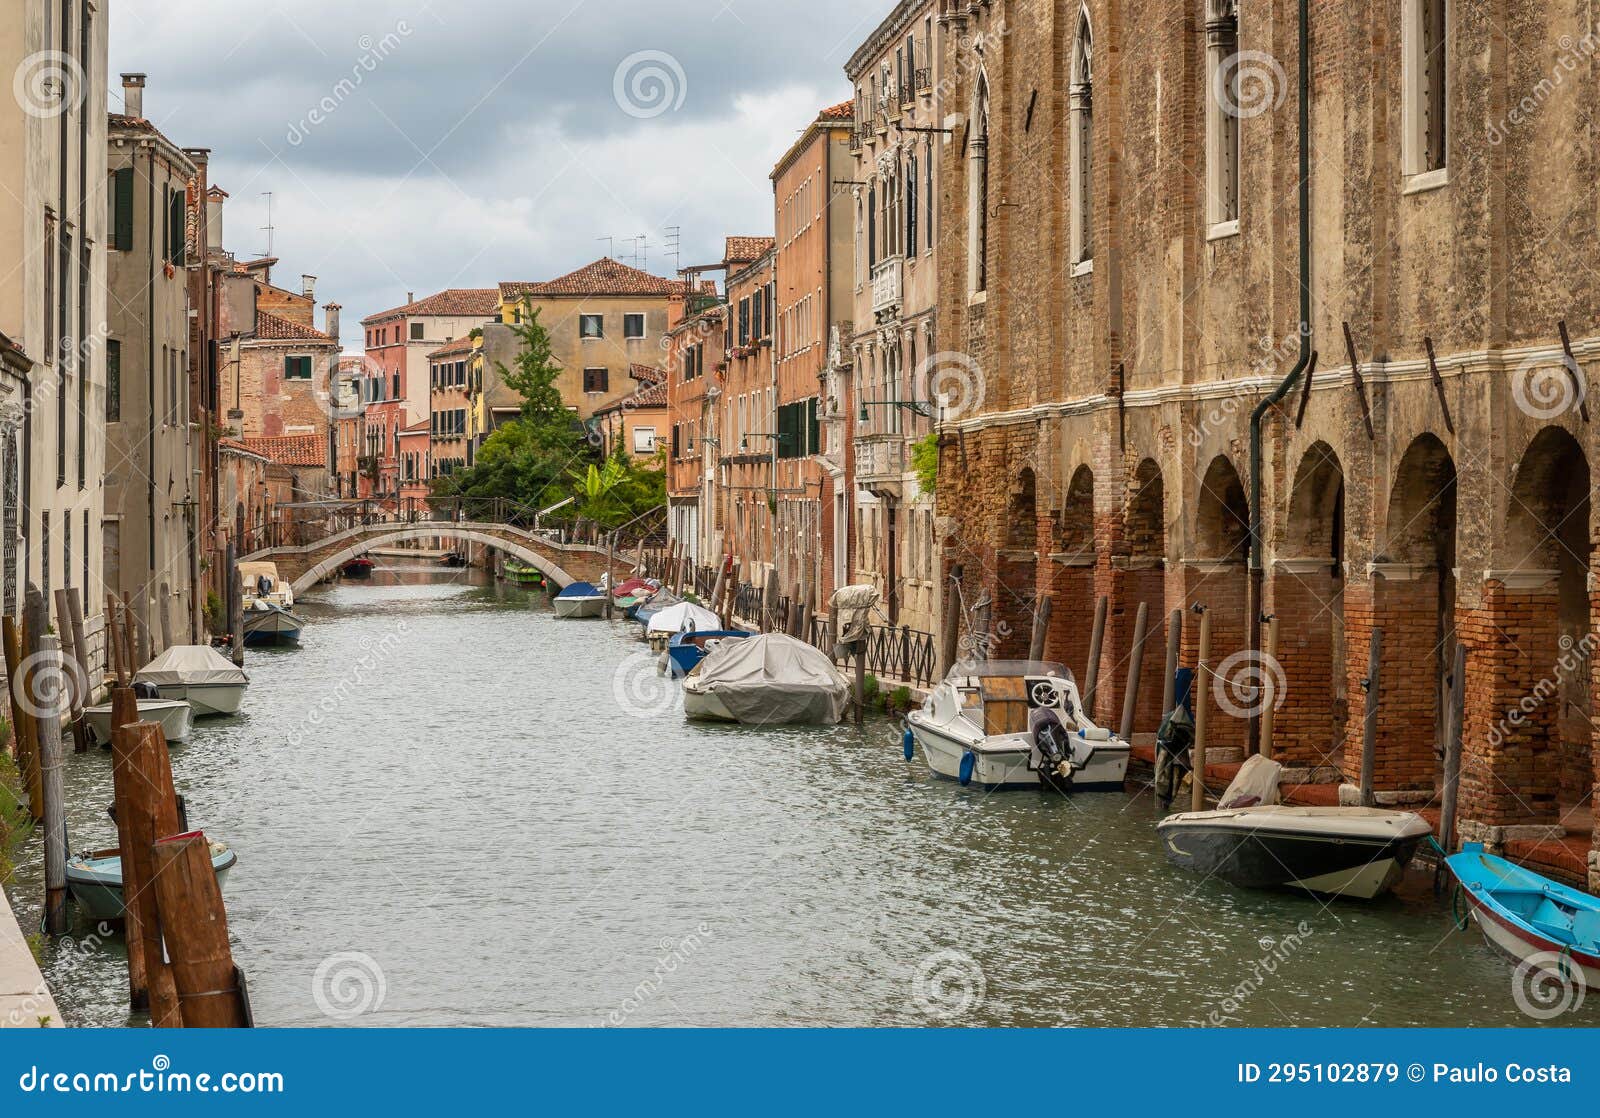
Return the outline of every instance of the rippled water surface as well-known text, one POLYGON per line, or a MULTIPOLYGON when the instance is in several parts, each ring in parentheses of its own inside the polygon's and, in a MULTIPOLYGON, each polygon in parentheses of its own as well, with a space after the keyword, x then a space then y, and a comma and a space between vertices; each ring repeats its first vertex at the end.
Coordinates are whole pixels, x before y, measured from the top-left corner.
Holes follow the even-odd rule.
MULTIPOLYGON (((1326 905, 1300 896, 1241 892, 1169 869, 1155 843, 1149 797, 985 794, 936 780, 902 759, 896 728, 720 729, 685 724, 624 621, 558 621, 534 594, 443 576, 378 577, 317 592, 302 603, 310 624, 300 650, 251 652, 245 717, 203 723, 172 760, 194 824, 231 843, 240 858, 226 891, 233 938, 260 1025, 905 1025, 923 1023, 1034 1025, 1529 1024, 1511 999, 1511 969, 1452 921, 1422 881, 1379 903, 1326 905)), ((46 974, 72 1024, 125 1023, 126 965, 116 937, 51 946, 46 974)), ((98 751, 68 760, 73 850, 111 844, 109 755, 98 751)), ((28 845, 14 899, 23 920, 38 920, 39 843, 28 845)))

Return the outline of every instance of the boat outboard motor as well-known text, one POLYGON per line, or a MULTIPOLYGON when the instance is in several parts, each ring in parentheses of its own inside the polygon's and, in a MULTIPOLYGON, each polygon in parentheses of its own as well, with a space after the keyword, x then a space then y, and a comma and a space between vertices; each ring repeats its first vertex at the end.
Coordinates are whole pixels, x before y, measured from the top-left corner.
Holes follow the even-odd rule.
POLYGON ((1071 738, 1056 709, 1037 707, 1030 714, 1030 729, 1034 745, 1032 760, 1042 786, 1064 793, 1070 791, 1074 773, 1071 758, 1071 738))
POLYGON ((1194 724, 1191 710, 1193 669, 1180 669, 1175 680, 1176 706, 1165 717, 1157 733, 1155 753, 1156 769, 1155 790, 1159 806, 1163 812, 1169 807, 1181 785, 1183 774, 1192 770, 1192 747, 1194 743, 1194 724))
POLYGON ((135 681, 132 687, 136 700, 159 700, 161 697, 158 685, 145 681, 135 681))

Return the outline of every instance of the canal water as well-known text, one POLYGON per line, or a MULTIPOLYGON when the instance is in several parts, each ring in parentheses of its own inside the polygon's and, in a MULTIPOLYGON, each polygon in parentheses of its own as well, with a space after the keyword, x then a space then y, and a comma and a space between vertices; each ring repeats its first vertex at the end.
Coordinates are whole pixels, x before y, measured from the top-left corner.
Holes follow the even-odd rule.
MULTIPOLYGON (((251 652, 245 716, 200 724, 191 742, 173 749, 173 769, 194 825, 230 843, 240 856, 225 893, 237 959, 247 973, 257 1023, 274 1026, 1148 1025, 1523 1025, 1508 967, 1472 932, 1458 932, 1424 880, 1377 904, 1325 903, 1296 895, 1242 892, 1168 868, 1154 838, 1149 797, 986 794, 932 779, 920 763, 906 764, 891 721, 831 729, 722 729, 687 724, 628 622, 557 621, 538 595, 466 572, 380 572, 375 580, 319 590, 301 603, 309 625, 300 650, 251 652)), ((46 974, 69 1024, 127 1024, 122 941, 80 924, 73 938, 47 947, 46 974)), ((71 756, 67 778, 73 850, 113 844, 109 753, 71 756)), ((38 921, 40 843, 26 847, 14 898, 21 919, 38 921)), ((1564 1024, 1596 1023, 1589 1009, 1564 1024)))

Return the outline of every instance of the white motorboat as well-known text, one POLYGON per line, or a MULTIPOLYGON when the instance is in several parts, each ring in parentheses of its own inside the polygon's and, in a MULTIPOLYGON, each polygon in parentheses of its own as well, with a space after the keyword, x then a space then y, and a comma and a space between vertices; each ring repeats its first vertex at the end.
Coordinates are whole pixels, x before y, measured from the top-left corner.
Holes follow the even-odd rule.
POLYGON ((721 620, 715 613, 704 607, 691 602, 681 602, 654 613, 645 624, 645 636, 652 649, 665 650, 676 635, 691 631, 702 632, 717 631, 723 628, 721 620))
POLYGON ((249 676, 227 658, 209 646, 173 646, 145 666, 135 677, 136 682, 155 684, 164 699, 188 701, 195 717, 236 714, 241 707, 249 676))
POLYGON ((849 685, 825 654, 809 645, 780 633, 728 641, 708 649, 705 656, 683 681, 684 711, 688 719, 763 725, 790 723, 833 725, 841 719, 849 693, 849 685))
POLYGON ((1042 783, 1066 791, 1101 791, 1122 790, 1130 753, 1129 744, 1092 722, 1085 713, 1073 675, 1064 665, 1050 662, 1012 661, 958 661, 920 708, 906 715, 911 741, 907 742, 908 761, 915 743, 934 775, 989 789, 1037 787, 1042 783))
MULTIPOLYGON (((138 700, 138 712, 141 721, 160 723, 166 742, 187 742, 192 728, 192 707, 187 701, 162 698, 138 700)), ((109 746, 112 739, 113 708, 110 703, 83 709, 94 744, 109 746)))
POLYGON ((292 586, 281 578, 274 562, 240 562, 237 566, 243 585, 244 605, 247 610, 258 600, 285 610, 292 610, 295 602, 292 586))
POLYGON ((554 599, 552 604, 555 615, 559 618, 597 618, 602 616, 608 594, 604 589, 585 582, 576 582, 563 589, 554 599))

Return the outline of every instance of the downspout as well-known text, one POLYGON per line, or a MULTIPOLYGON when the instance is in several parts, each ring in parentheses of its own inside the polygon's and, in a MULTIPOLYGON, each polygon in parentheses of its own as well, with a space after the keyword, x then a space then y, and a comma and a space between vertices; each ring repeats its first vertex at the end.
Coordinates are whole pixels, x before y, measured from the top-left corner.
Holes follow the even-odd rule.
MULTIPOLYGON (((1252 412, 1250 424, 1250 469, 1249 648, 1260 653, 1264 580, 1264 519, 1262 514, 1263 466, 1264 455, 1262 425, 1266 412, 1284 399, 1307 369, 1312 355, 1310 273, 1309 122, 1309 0, 1298 0, 1298 120, 1299 228, 1298 239, 1300 304, 1299 324, 1300 350, 1296 365, 1278 385, 1252 412)), ((1257 743, 1258 715, 1251 718, 1251 743, 1257 743)))

